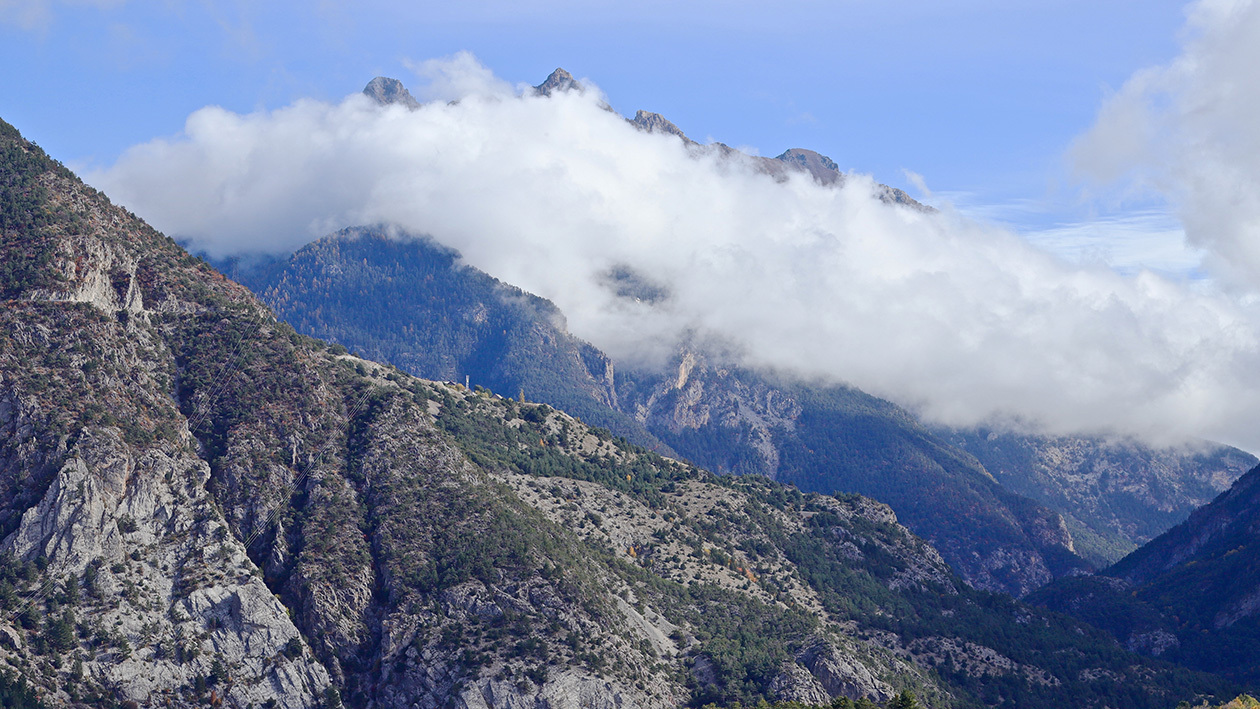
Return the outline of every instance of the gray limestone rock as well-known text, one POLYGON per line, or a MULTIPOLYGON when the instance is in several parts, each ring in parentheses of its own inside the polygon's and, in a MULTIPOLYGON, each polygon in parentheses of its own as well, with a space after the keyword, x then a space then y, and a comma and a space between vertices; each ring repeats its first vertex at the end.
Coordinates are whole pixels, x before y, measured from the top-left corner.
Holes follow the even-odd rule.
POLYGON ((535 94, 546 96, 551 96, 556 93, 572 91, 583 92, 586 88, 572 76, 569 72, 562 68, 557 68, 540 84, 534 87, 535 94))
POLYGON ((409 92, 399 80, 386 77, 375 77, 362 89, 365 95, 382 105, 401 105, 412 110, 419 108, 420 104, 409 92))

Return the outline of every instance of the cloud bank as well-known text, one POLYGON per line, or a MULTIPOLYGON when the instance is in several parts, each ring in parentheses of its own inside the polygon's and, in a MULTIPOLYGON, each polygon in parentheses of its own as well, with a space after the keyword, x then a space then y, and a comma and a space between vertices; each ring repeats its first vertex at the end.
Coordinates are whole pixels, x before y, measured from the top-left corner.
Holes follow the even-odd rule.
POLYGON ((431 80, 430 95, 458 94, 411 111, 354 95, 337 104, 301 101, 280 110, 241 115, 210 106, 191 115, 181 135, 136 146, 88 180, 165 231, 214 254, 293 249, 342 226, 391 222, 459 249, 469 264, 554 301, 567 315, 570 329, 618 358, 651 361, 688 334, 723 342, 752 365, 772 366, 824 381, 844 382, 909 405, 932 420, 955 425, 1012 420, 1053 432, 1110 432, 1166 441, 1194 434, 1260 450, 1251 422, 1260 411, 1260 318, 1238 300, 1194 291, 1145 271, 1128 277, 1104 267, 1082 267, 1058 259, 1010 233, 946 211, 931 214, 881 203, 873 180, 855 174, 843 189, 823 188, 802 174, 779 183, 738 160, 690 153, 675 136, 642 133, 602 106, 598 90, 541 97, 503 83, 465 54, 446 62, 418 65, 431 80), (651 303, 618 296, 608 277, 610 273, 633 273, 669 292, 651 303))
POLYGON ((1228 285, 1240 290, 1254 290, 1260 282, 1260 122, 1255 119, 1260 113, 1260 4, 1251 0, 1200 0, 1189 7, 1180 56, 1168 64, 1139 71, 1104 105, 1094 126, 1075 145, 1071 154, 1077 169, 1100 184, 1117 185, 1131 194, 1155 193, 1170 201, 1177 209, 1191 243, 1206 250, 1209 267, 1228 285))

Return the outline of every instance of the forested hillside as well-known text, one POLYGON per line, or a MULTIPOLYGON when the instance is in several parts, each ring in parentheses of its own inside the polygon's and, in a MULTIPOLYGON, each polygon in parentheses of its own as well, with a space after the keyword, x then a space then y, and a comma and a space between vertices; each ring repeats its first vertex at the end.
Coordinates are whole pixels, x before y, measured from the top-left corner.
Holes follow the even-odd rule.
POLYGON ((1190 518, 1096 575, 1059 581, 1032 596, 1035 602, 1076 616, 1111 632, 1128 648, 1247 682, 1260 682, 1260 538, 1260 468, 1253 469, 1210 504, 1194 512, 1190 518))

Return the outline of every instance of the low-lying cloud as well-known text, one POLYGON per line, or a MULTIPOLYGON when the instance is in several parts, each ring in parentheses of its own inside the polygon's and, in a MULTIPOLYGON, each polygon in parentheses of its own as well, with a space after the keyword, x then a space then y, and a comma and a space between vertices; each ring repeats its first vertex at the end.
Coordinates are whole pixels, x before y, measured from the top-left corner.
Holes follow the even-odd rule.
POLYGON ((845 382, 912 406, 933 420, 956 425, 1012 419, 1056 432, 1106 432, 1143 435, 1161 441, 1197 434, 1260 450, 1252 422, 1260 412, 1260 319, 1237 300, 1196 292, 1147 272, 1129 276, 1061 261, 1006 231, 964 218, 948 209, 934 214, 883 204, 871 179, 852 175, 843 189, 824 188, 802 174, 780 183, 737 160, 690 153, 676 136, 642 133, 603 107, 597 90, 540 97, 497 80, 465 55, 445 64, 421 64, 441 92, 459 89, 458 102, 430 102, 414 112, 354 95, 337 104, 303 101, 279 110, 242 115, 210 106, 191 115, 182 135, 137 146, 88 180, 162 229, 214 254, 293 249, 342 226, 390 222, 459 249, 469 264, 552 300, 566 313, 571 330, 622 359, 652 360, 688 334, 724 342, 752 364, 778 367, 823 380, 845 382), (627 299, 624 276, 648 284, 666 297, 627 299))

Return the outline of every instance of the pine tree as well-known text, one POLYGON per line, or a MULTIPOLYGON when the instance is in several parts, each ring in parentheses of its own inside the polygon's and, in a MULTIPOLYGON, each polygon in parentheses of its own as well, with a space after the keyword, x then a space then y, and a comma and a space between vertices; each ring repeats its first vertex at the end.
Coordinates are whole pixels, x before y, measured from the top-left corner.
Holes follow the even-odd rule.
POLYGON ((46 622, 46 632, 49 645, 57 651, 66 651, 74 648, 77 644, 74 625, 75 621, 72 611, 68 609, 58 618, 54 619, 50 618, 46 622))
POLYGON ((904 690, 889 701, 886 705, 887 709, 920 709, 920 706, 914 693, 909 690, 904 690))

